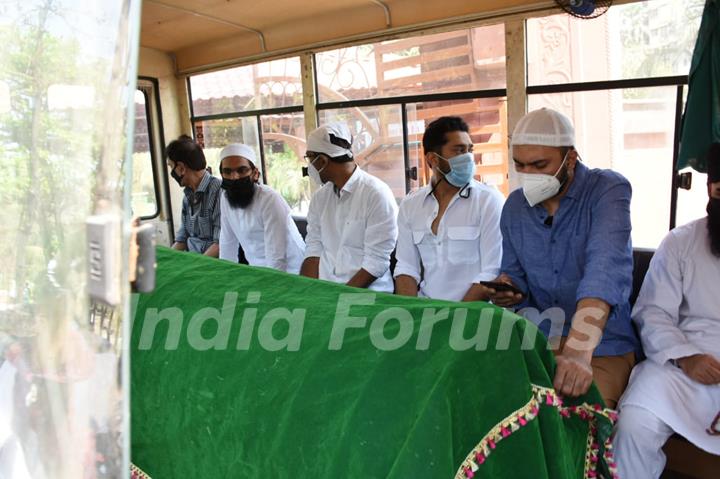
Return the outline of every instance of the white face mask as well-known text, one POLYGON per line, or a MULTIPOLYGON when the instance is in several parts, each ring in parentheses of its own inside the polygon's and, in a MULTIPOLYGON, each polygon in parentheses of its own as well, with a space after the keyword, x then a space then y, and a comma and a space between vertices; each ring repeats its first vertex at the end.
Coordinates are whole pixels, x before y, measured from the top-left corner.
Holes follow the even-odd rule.
POLYGON ((556 175, 562 170, 567 158, 569 151, 567 152, 560 166, 554 175, 542 174, 537 174, 519 173, 524 195, 529 205, 532 207, 558 194, 562 186, 556 175))
POLYGON ((319 171, 314 165, 314 161, 318 159, 317 156, 308 166, 308 175, 316 185, 321 187, 324 183, 321 178, 320 171, 326 168, 327 164, 319 171))

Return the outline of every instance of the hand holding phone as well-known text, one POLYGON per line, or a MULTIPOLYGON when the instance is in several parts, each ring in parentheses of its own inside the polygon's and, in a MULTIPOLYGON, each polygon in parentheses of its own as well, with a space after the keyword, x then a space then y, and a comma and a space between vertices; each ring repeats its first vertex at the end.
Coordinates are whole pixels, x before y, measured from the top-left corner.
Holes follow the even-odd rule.
POLYGON ((480 284, 486 287, 494 290, 497 292, 510 292, 524 296, 524 293, 518 288, 511 284, 502 282, 490 281, 481 281, 480 284))
POLYGON ((493 293, 489 294, 489 300, 494 304, 501 307, 511 307, 520 303, 526 295, 525 293, 515 286, 508 275, 503 273, 493 281, 481 282, 479 283, 483 286, 494 291, 493 293))

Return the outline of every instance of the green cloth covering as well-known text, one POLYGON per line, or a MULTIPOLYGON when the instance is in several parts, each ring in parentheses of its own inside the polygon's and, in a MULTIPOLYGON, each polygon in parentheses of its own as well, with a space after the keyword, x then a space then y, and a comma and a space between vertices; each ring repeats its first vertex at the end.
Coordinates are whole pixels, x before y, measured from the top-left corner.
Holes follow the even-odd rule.
MULTIPOLYGON (((510 413, 527 405, 532 397, 532 384, 551 388, 555 361, 541 333, 530 323, 487 303, 456 303, 383 294, 232 263, 158 247, 157 287, 154 293, 140 295, 135 305, 131 347, 131 392, 132 462, 154 479, 186 477, 217 478, 451 478, 479 442, 510 413), (206 306, 222 310, 226 292, 238 293, 227 349, 201 351, 191 346, 188 331, 193 315, 206 306), (276 308, 306 309, 299 351, 270 351, 260 346, 258 329, 271 324, 265 313, 276 308), (393 307, 408 311, 404 324, 412 325, 412 335, 404 346, 388 352, 372 345, 369 327, 382 312, 399 314, 393 307), (346 329, 341 350, 328 350, 340 295, 350 293, 356 298, 374 299, 374 304, 351 306, 351 317, 369 317, 366 327, 346 329), (454 350, 450 345, 453 313, 467 309, 464 338, 472 338, 480 325, 489 329, 487 350, 454 350), (168 319, 158 324, 150 347, 140 344, 143 328, 155 315, 153 308, 182 314, 182 334, 176 349, 164 348, 170 328, 168 319), (416 348, 424 310, 440 310, 448 307, 451 318, 436 323, 426 350, 416 348), (257 319, 248 350, 236 350, 243 314, 256 307, 257 319), (502 328, 506 328, 510 348, 497 351, 495 347, 502 328), (525 332, 538 333, 528 348, 520 349, 525 332), (248 293, 260 292, 259 303, 247 304, 248 293)), ((584 478, 590 423, 573 414, 563 419, 557 407, 541 406, 538 416, 499 443, 473 477, 553 478, 584 478)), ((613 425, 603 416, 597 416, 598 438, 601 452, 613 425)), ((392 340, 400 331, 400 320, 388 320, 383 335, 392 340)), ((595 386, 574 404, 602 402, 595 386)), ((214 338, 219 322, 210 319, 201 330, 204 338, 214 338)), ((288 333, 288 321, 278 321, 272 332, 279 340, 288 333)), ((601 454, 600 469, 607 467, 601 454)))
POLYGON ((705 6, 691 64, 689 82, 689 91, 683 121, 677 166, 679 170, 689 166, 703 173, 707 171, 706 156, 712 142, 720 142, 720 0, 708 0, 705 6))

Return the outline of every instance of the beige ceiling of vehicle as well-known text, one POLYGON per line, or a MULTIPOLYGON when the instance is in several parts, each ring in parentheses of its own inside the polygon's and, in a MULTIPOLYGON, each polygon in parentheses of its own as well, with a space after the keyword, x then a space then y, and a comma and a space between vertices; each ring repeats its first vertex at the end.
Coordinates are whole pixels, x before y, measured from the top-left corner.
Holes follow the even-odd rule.
POLYGON ((548 8, 553 5, 553 1, 523 0, 252 0, 143 0, 141 46, 175 54, 178 72, 189 72, 276 55, 334 44, 372 38, 390 33, 401 33, 416 29, 548 8))

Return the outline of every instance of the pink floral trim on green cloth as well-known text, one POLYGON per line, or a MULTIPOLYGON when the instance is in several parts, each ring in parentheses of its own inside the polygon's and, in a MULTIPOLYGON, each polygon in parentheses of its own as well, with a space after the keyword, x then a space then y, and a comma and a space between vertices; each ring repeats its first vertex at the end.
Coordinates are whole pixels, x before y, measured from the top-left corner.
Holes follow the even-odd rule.
MULTIPOLYGON (((598 416, 606 417, 610 422, 615 423, 617 419, 617 413, 610 409, 603 408, 599 405, 591 405, 586 403, 579 406, 564 407, 561 397, 552 389, 532 384, 532 395, 530 399, 524 406, 510 414, 493 428, 468 455, 456 473, 455 479, 471 479, 501 441, 524 426, 537 417, 540 406, 555 407, 561 416, 566 418, 577 414, 581 419, 591 422, 588 435, 584 474, 587 479, 597 478, 600 448, 597 437, 597 428, 596 424, 598 416)), ((617 472, 612 453, 611 438, 604 442, 604 452, 603 456, 613 479, 617 479, 617 472)))
MULTIPOLYGON (((578 415, 582 419, 590 422, 585 464, 585 478, 592 479, 599 477, 597 469, 598 468, 600 448, 597 437, 597 416, 601 416, 607 418, 613 425, 617 420, 617 414, 614 410, 603 408, 599 405, 590 405, 586 403, 580 406, 563 407, 559 408, 560 414, 564 417, 568 417, 572 414, 578 415)), ((607 465, 613 479, 617 479, 617 469, 612 451, 612 441, 609 437, 603 444, 604 448, 603 458, 607 465)))
POLYGON ((139 468, 133 464, 131 462, 130 469, 130 478, 133 479, 151 479, 151 477, 139 468))
MULTIPOLYGON (((608 466, 609 470, 612 475, 613 479, 618 479, 617 466, 614 459, 614 455, 612 451, 613 447, 612 442, 612 437, 608 437, 604 443, 604 454, 603 456, 605 461, 608 466)), ((613 424, 617 421, 617 417, 616 413, 614 413, 614 419, 612 420, 613 424)))

